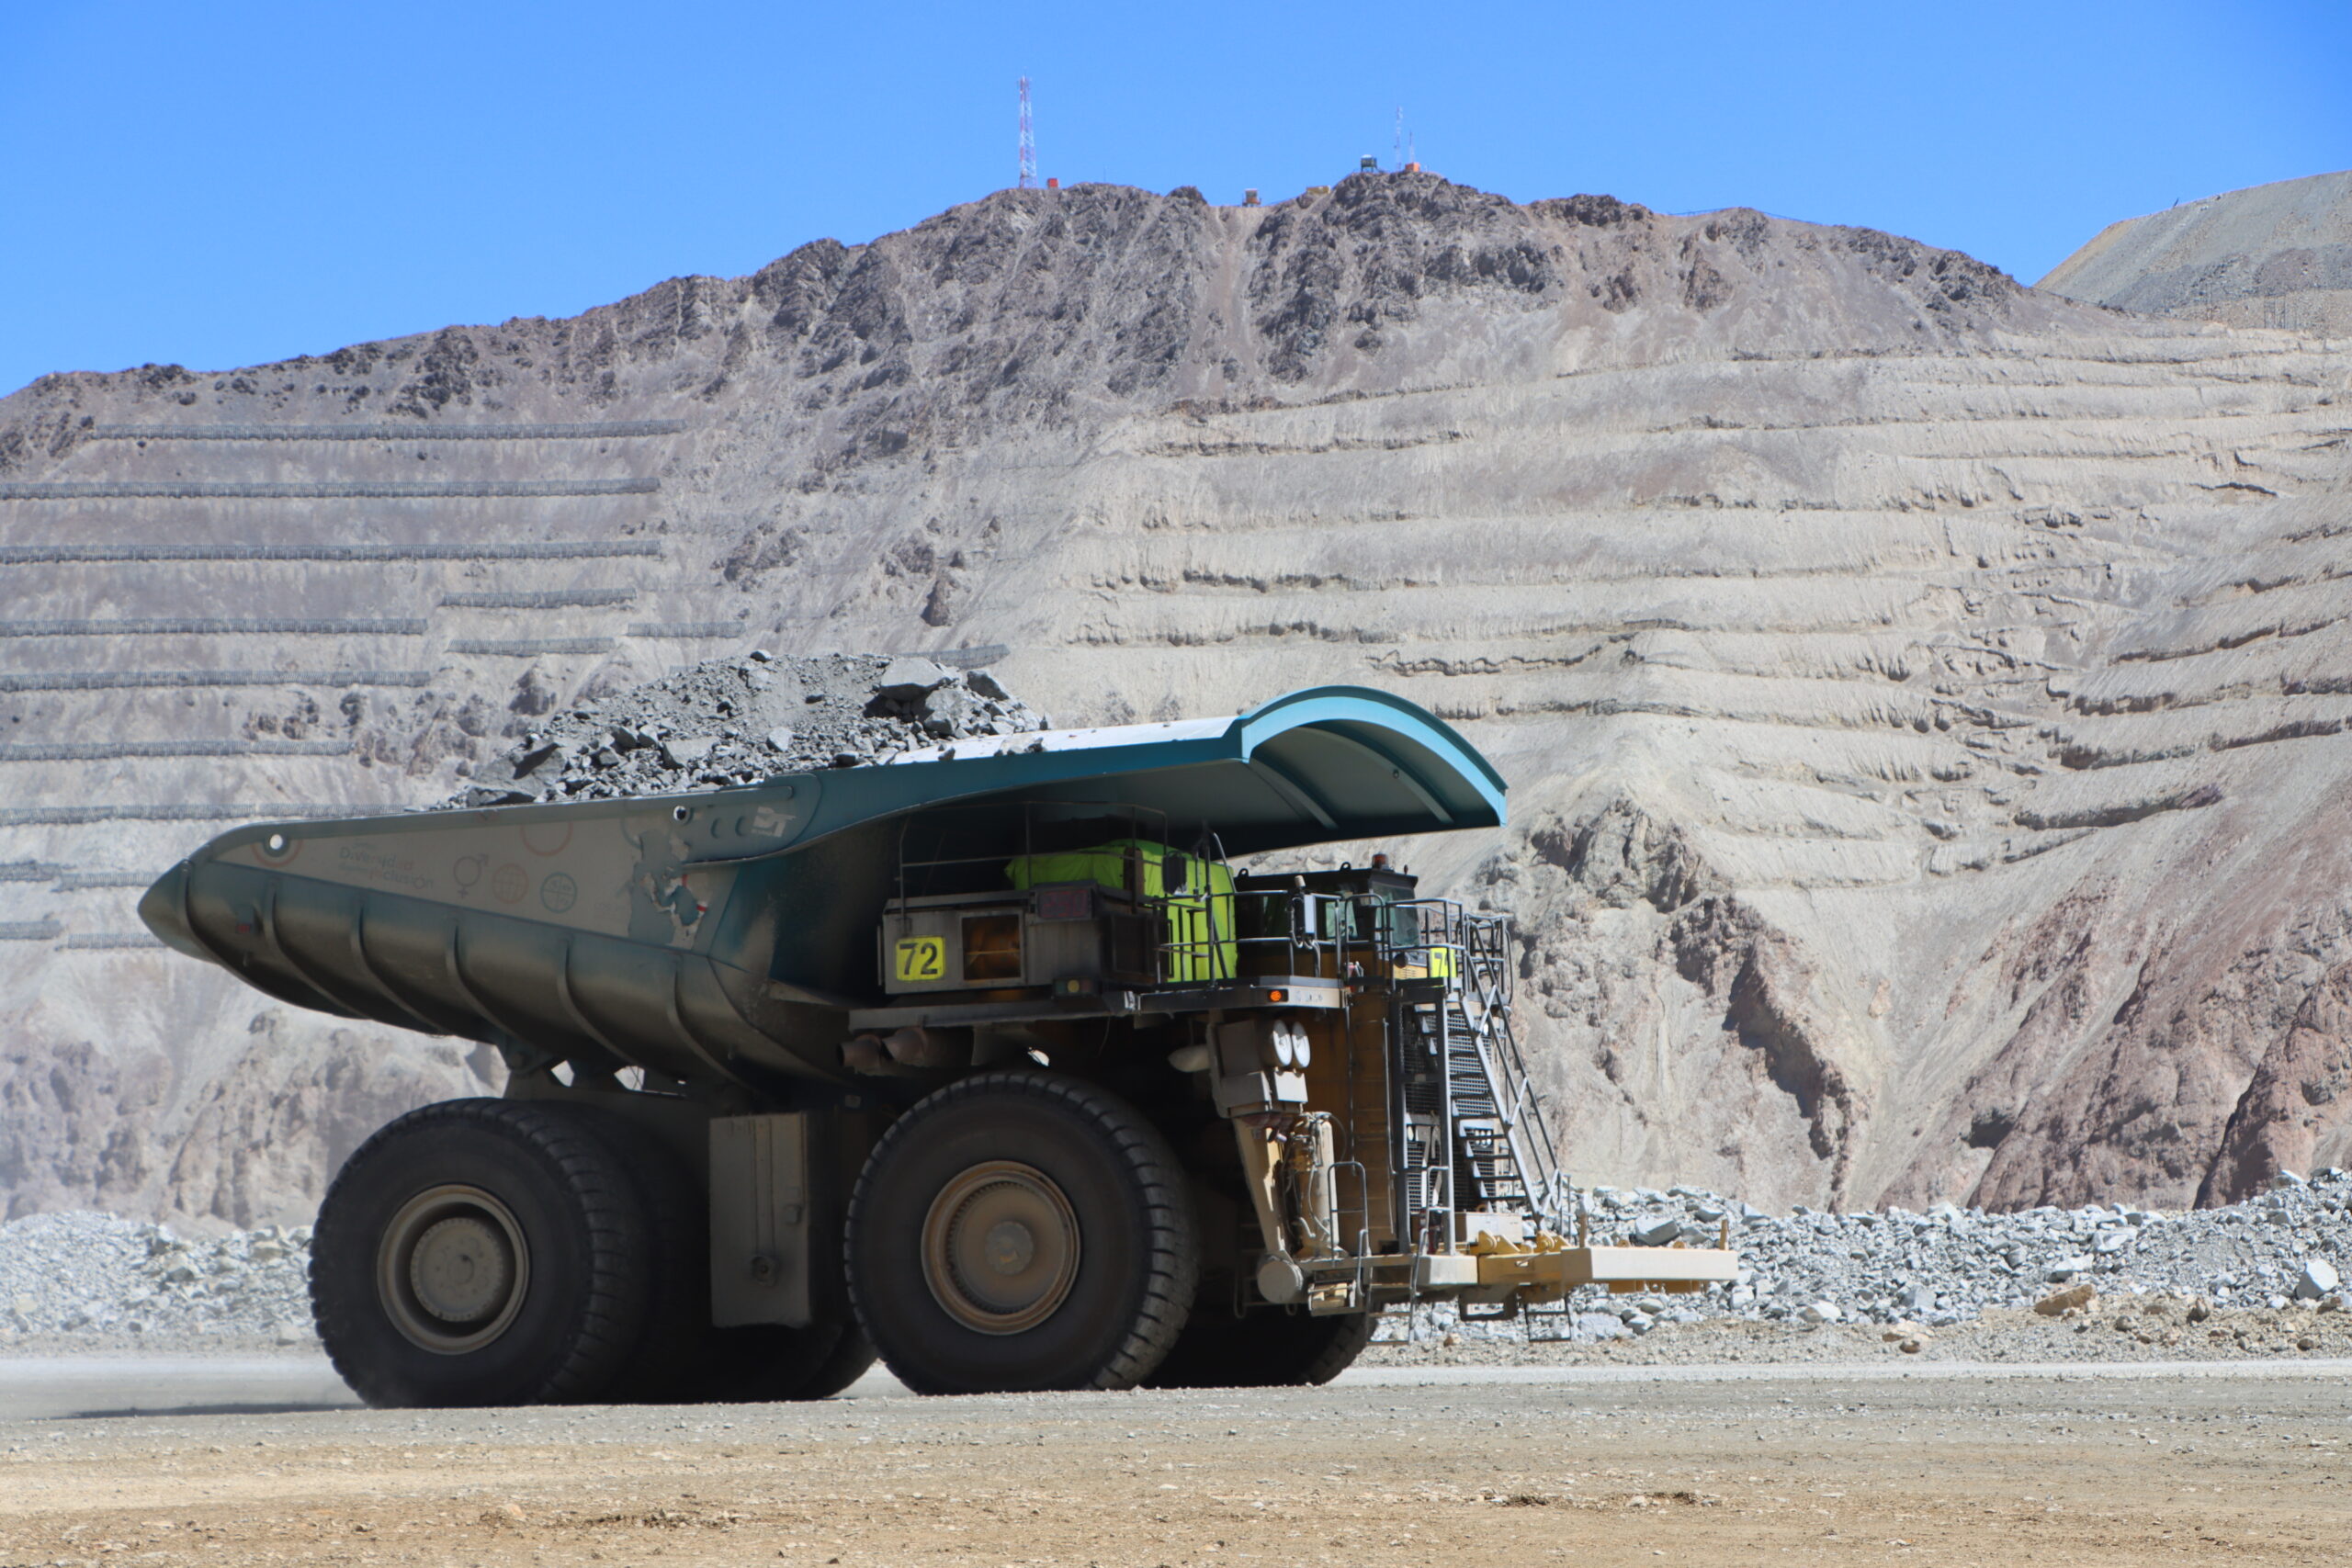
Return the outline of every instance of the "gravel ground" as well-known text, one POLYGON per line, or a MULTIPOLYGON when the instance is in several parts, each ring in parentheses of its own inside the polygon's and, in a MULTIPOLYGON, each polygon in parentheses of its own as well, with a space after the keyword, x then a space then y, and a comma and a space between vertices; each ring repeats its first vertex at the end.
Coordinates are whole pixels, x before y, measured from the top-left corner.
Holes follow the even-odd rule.
POLYGON ((970 736, 1028 734, 1046 729, 1050 721, 1008 693, 986 670, 962 671, 920 658, 843 655, 779 658, 756 649, 742 659, 716 660, 675 671, 662 680, 549 714, 441 809, 670 793, 750 784, 773 775, 877 762, 899 751, 970 736))
POLYGON ((2240 1568, 2340 1562, 2352 1514, 2352 1453, 2339 1377, 2278 1366, 2147 1371, 1749 1370, 1482 1379, 1467 1372, 1348 1380, 1325 1389, 834 1400, 809 1404, 454 1411, 286 1411, 0 1422, 0 1564, 306 1564, 496 1568, 587 1563, 878 1568, 930 1563, 1183 1568, 1265 1563, 1364 1568, 1768 1563, 2142 1568, 2150 1563, 2226 1562, 2240 1568))
POLYGON ((1872 1362, 2012 1362, 2031 1364, 2352 1359, 2352 1314, 2316 1302, 2282 1308, 2216 1308, 2191 1296, 2128 1294, 2099 1298, 2051 1316, 2029 1309, 1994 1308, 1957 1324, 1933 1328, 1913 1322, 1817 1324, 1710 1315, 1690 1323, 1663 1323, 1642 1335, 1588 1333, 1550 1339, 1565 1326, 1533 1318, 1514 1325, 1462 1325, 1447 1314, 1424 1314, 1420 1322, 1394 1317, 1359 1365, 1391 1367, 1578 1366, 1701 1366, 1747 1363, 1853 1365, 1872 1362))

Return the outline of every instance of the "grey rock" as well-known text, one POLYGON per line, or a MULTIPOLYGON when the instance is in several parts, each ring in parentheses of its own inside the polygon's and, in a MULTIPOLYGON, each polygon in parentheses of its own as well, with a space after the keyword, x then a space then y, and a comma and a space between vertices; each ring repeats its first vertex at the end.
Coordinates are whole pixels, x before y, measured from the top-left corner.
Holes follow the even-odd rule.
POLYGON ((1574 1315, 1573 1335, 1578 1339, 1598 1340, 1627 1338, 1628 1331, 1614 1314, 1597 1311, 1583 1311, 1574 1315))
POLYGON ((518 779, 531 775, 545 767, 551 773, 561 773, 565 761, 565 750, 560 745, 549 743, 533 747, 515 759, 513 764, 513 775, 518 779))
POLYGON ((877 696, 901 702, 911 702, 956 681, 957 671, 925 659, 905 656, 891 660, 874 686, 877 696))

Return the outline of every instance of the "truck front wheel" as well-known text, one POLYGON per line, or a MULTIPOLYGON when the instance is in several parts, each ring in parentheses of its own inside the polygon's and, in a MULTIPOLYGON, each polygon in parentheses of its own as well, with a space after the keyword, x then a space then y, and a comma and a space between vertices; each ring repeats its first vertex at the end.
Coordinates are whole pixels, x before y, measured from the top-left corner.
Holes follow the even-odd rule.
POLYGON ((614 1382, 638 1341, 650 1297, 647 1221, 635 1187, 611 1145, 560 1108, 526 1102, 471 1099, 429 1105, 394 1121, 368 1139, 342 1168, 322 1201, 314 1235, 310 1284, 319 1333, 337 1371, 360 1396, 376 1406, 444 1406, 581 1402, 600 1396, 614 1382))
POLYGON ((857 1318, 891 1371, 918 1393, 1133 1387, 1158 1365, 1180 1333, 1196 1286, 1195 1229, 1182 1172, 1162 1137, 1130 1107, 1098 1087, 1053 1075, 1022 1072, 982 1074, 945 1087, 899 1118, 870 1155, 853 1196, 846 1230, 847 1273, 857 1318))

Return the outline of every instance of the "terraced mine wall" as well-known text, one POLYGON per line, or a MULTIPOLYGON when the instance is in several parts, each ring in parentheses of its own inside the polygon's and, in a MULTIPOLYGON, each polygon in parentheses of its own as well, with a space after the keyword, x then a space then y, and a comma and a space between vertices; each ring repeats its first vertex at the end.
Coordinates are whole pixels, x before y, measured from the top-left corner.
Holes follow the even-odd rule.
POLYGON ((491 1053, 296 1014, 146 943, 130 912, 137 880, 229 821, 418 804, 447 795, 561 704, 748 648, 987 656, 1012 688, 1066 724, 1231 711, 1293 685, 1351 680, 1399 692, 1455 721, 1513 782, 1507 838, 1402 847, 1430 886, 1520 917, 1521 1002, 1572 1170, 1619 1184, 1690 1182, 1764 1204, 2214 1202, 2346 1156, 2352 942, 2345 846, 2352 665, 2344 620, 2352 360, 2328 338, 2122 314, 2028 290, 1969 258, 1884 235, 1731 212, 1674 219, 1601 197, 1523 205, 1418 175, 1364 176, 1263 209, 1111 187, 1001 193, 866 245, 809 244, 748 279, 681 278, 583 317, 449 331, 217 376, 168 367, 47 378, 0 403, 0 1189, 10 1212, 79 1205, 249 1224, 300 1220, 332 1162, 392 1111, 496 1080, 491 1053))

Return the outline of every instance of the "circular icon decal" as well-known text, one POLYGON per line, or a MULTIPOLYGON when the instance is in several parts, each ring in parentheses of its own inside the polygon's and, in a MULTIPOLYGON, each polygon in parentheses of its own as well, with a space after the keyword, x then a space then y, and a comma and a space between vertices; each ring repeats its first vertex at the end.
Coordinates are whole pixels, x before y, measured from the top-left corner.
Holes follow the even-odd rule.
POLYGON ((537 855, 549 856, 561 852, 570 842, 572 832, 572 823, 567 819, 552 822, 544 821, 526 823, 521 827, 520 834, 525 849, 537 855))
POLYGON ((254 857, 261 864, 274 868, 290 863, 300 852, 301 845, 282 832, 274 831, 252 846, 254 857))
POLYGON ((510 863, 498 866, 492 875, 491 886, 493 895, 502 902, 512 904, 519 902, 529 889, 529 878, 519 865, 510 863))
POLYGON ((481 879, 484 866, 484 860, 480 856, 469 855, 459 858, 453 863, 451 873, 452 881, 462 894, 469 894, 481 879))
POLYGON ((560 872, 549 874, 543 880, 540 892, 541 902, 548 911, 559 914, 568 911, 576 903, 577 892, 576 882, 569 875, 560 872))

